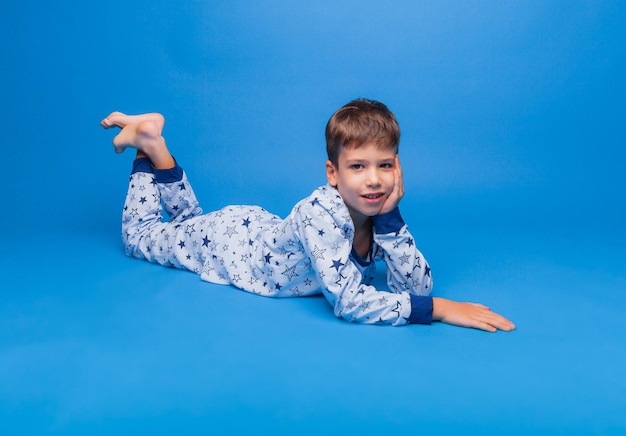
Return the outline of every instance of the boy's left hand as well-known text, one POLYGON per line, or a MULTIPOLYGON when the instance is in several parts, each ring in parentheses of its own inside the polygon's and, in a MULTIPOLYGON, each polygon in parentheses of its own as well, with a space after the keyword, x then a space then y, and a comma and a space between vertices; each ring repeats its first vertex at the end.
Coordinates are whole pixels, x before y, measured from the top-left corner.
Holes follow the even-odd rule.
POLYGON ((489 307, 480 304, 465 302, 458 302, 438 297, 433 297, 433 310, 432 317, 433 321, 439 321, 453 325, 464 327, 474 328, 491 332, 495 332, 498 330, 507 331, 511 331, 515 329, 515 325, 509 320, 501 315, 491 311, 489 307))
POLYGON ((383 205, 381 209, 380 214, 384 214, 390 212, 395 209, 398 205, 404 194, 404 187, 403 182, 402 171, 400 163, 398 153, 395 157, 394 170, 394 186, 392 191, 387 198, 383 205))

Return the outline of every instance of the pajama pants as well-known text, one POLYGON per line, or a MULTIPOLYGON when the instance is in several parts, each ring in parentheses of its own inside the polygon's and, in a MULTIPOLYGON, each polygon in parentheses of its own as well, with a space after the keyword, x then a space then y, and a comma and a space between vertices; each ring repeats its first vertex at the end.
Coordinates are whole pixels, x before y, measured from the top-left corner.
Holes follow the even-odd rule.
MULTIPOLYGON (((254 257, 258 256, 254 247, 262 242, 264 231, 280 224, 282 219, 257 206, 232 206, 204 215, 190 184, 180 166, 170 170, 155 170, 147 159, 137 159, 134 163, 123 210, 122 237, 128 255, 164 265, 199 273, 212 274, 210 282, 239 285, 235 282, 254 265, 254 257), (168 220, 164 222, 163 209, 167 215, 168 220), (225 264, 224 258, 229 259, 229 264, 225 264), (248 224, 242 229, 241 222, 248 224), (229 269, 237 271, 230 274, 229 269), (239 261, 235 266, 234 258, 239 261)), ((262 287, 245 290, 263 294, 262 287)))

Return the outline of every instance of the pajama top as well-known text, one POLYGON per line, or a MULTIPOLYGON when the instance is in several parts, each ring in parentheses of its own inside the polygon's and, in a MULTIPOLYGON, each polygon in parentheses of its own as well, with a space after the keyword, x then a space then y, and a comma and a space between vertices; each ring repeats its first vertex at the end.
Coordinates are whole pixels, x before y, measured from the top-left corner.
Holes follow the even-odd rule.
POLYGON ((166 265, 194 271, 205 281, 221 284, 229 284, 246 291, 267 297, 291 297, 323 294, 333 308, 336 316, 353 322, 399 325, 410 323, 430 323, 432 319, 431 276, 429 265, 418 249, 397 208, 389 213, 373 217, 373 242, 367 259, 363 259, 353 250, 354 226, 347 207, 336 189, 328 184, 318 188, 298 203, 284 220, 257 206, 230 206, 204 215, 184 172, 179 165, 170 170, 153 169, 148 159, 137 159, 134 164, 123 214, 123 238, 129 255, 166 265), (378 290, 371 285, 377 259, 386 262, 388 290, 378 290), (162 206, 169 216, 169 221, 163 223, 162 206))

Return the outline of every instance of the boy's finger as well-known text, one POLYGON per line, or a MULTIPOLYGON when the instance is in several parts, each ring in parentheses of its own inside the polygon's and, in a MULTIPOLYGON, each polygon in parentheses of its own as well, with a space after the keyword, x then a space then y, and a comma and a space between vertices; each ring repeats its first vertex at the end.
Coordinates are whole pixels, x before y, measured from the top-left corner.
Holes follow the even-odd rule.
POLYGON ((508 331, 515 329, 515 325, 509 320, 503 317, 498 315, 498 316, 493 318, 488 321, 491 325, 499 329, 499 330, 508 331))
POLYGON ((395 167, 396 173, 400 175, 401 177, 402 171, 401 173, 401 168, 398 156, 396 154, 395 163, 395 167))

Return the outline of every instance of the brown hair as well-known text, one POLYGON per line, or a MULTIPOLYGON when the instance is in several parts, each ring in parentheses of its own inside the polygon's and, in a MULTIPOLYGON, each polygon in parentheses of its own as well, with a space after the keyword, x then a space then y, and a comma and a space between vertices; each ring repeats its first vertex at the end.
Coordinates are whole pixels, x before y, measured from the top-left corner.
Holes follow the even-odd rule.
POLYGON ((335 112, 326 125, 326 144, 328 159, 336 166, 341 148, 360 147, 368 143, 373 143, 382 148, 398 148, 400 136, 399 126, 393 113, 382 102, 366 99, 357 99, 348 103, 335 112))

